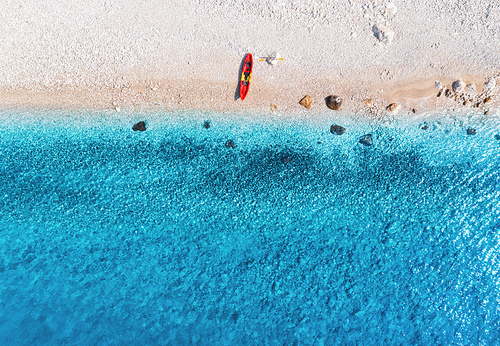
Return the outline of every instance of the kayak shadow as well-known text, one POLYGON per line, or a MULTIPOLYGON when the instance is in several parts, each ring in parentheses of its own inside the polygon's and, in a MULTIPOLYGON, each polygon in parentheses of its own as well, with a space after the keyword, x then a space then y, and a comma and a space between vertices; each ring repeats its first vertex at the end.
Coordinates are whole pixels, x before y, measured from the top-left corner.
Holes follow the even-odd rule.
POLYGON ((237 86, 235 91, 234 98, 235 101, 239 99, 240 99, 240 86, 242 71, 243 73, 244 64, 246 57, 247 54, 245 54, 241 61, 238 74, 238 79, 237 86))

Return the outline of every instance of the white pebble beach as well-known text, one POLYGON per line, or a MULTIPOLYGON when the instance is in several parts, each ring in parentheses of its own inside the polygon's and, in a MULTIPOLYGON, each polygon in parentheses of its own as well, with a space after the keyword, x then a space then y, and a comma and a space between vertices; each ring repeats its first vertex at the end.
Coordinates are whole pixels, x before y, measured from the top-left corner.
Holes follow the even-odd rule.
POLYGON ((500 2, 496 0, 394 0, 389 2, 364 0, 235 0, 231 1, 213 0, 87 0, 51 0, 37 1, 3 0, 0 5, 0 107, 113 109, 118 110, 145 108, 172 110, 259 111, 269 112, 271 104, 284 114, 320 115, 337 112, 326 107, 325 98, 329 95, 338 95, 343 99, 342 110, 376 118, 392 103, 397 103, 400 116, 408 116, 410 110, 441 111, 452 108, 466 110, 479 102, 473 97, 490 97, 489 108, 499 108, 495 90, 500 83, 500 2), (253 53, 254 62, 250 91, 244 102, 236 97, 240 65, 246 53, 253 53), (449 89, 456 80, 465 96, 437 97, 436 85, 449 89), (277 51, 283 59, 273 65, 259 59, 277 51), (298 103, 307 94, 313 98, 313 107, 308 110, 298 103), (476 92, 464 86, 475 84, 476 92))

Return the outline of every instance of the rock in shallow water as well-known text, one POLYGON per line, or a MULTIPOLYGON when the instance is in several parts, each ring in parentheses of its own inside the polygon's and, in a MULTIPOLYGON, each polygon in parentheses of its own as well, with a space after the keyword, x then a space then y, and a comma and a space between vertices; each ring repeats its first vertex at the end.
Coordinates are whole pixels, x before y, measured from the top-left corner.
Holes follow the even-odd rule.
POLYGON ((204 128, 209 129, 210 127, 210 122, 209 121, 205 121, 203 125, 204 128))
POLYGON ((359 139, 359 143, 360 143, 366 146, 370 146, 373 145, 372 135, 370 134, 368 134, 363 136, 359 139))
POLYGON ((304 96, 298 103, 305 107, 309 109, 312 107, 313 100, 312 99, 309 95, 304 96))
POLYGON ((225 147, 227 148, 231 148, 232 149, 236 148, 236 146, 233 140, 229 140, 225 143, 225 147))
POLYGON ((340 110, 343 101, 342 98, 336 95, 331 95, 327 97, 326 100, 327 107, 333 110, 340 110))
POLYGON ((330 129, 330 132, 333 134, 338 135, 342 135, 345 131, 346 129, 341 126, 337 125, 332 125, 330 129))
POLYGON ((476 130, 473 128, 468 128, 467 131, 467 135, 476 135, 476 130))
POLYGON ((145 131, 146 129, 146 125, 144 121, 141 121, 139 122, 132 127, 133 131, 145 131))

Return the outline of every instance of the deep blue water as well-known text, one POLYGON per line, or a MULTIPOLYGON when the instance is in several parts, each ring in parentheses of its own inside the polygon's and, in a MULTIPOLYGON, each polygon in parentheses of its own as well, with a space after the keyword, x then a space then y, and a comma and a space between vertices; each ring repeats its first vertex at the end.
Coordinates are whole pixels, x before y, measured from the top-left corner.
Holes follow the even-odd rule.
POLYGON ((266 120, 264 116, 209 114, 128 114, 118 118, 110 113, 7 111, 0 112, 0 301, 0 345, 289 345, 420 344, 491 345, 500 341, 499 235, 500 231, 500 144, 497 123, 483 119, 443 117, 443 122, 429 122, 429 130, 421 130, 418 123, 369 124, 356 120, 325 119, 320 121, 266 120), (329 134, 330 124, 344 125, 348 130, 341 137, 329 134), (367 132, 373 135, 373 146, 365 147, 356 140, 367 132), (137 120, 147 120, 148 131, 132 132, 132 126, 137 120), (477 129, 476 136, 466 136, 468 125, 477 129), (232 139, 237 148, 225 148, 226 140, 232 139), (202 120, 211 120, 211 129, 204 129, 202 120))

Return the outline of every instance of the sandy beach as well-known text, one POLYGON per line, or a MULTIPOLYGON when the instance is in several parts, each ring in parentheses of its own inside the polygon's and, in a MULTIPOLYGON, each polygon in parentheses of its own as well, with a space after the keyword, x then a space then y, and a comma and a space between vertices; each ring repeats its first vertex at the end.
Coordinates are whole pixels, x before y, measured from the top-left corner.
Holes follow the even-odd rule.
POLYGON ((218 111, 240 111, 253 110, 269 112, 272 104, 278 105, 278 112, 314 115, 331 113, 323 100, 329 95, 338 95, 343 99, 342 110, 377 117, 388 112, 386 107, 393 103, 399 104, 391 113, 403 116, 415 112, 453 110, 476 111, 497 116, 499 102, 496 93, 500 84, 500 3, 495 0, 423 1, 315 0, 273 1, 256 0, 227 2, 218 0, 158 1, 133 1, 95 0, 84 3, 74 0, 51 0, 27 3, 19 0, 7 0, 0 3, 0 107, 123 109, 208 109, 218 111), (240 64, 246 53, 253 53, 255 60, 250 91, 244 102, 236 97, 240 64), (437 94, 436 80, 445 88, 452 90, 452 82, 463 80, 463 91, 437 94), (274 65, 257 60, 276 51, 285 59, 274 65), (313 107, 307 110, 297 102, 307 94, 313 98, 313 107))

